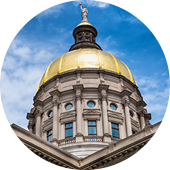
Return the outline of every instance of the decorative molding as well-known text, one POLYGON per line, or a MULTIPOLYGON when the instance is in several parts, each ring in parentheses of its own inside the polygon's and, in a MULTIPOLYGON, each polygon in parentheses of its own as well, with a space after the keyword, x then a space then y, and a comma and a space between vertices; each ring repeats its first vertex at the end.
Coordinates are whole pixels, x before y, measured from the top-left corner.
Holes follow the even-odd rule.
POLYGON ((59 117, 61 125, 63 123, 73 122, 76 121, 76 115, 77 115, 75 110, 71 110, 73 111, 62 112, 60 118, 59 117))
POLYGON ((53 121, 53 116, 49 118, 43 122, 42 129, 43 133, 51 129, 52 129, 53 121))
MULTIPOLYGON (((56 156, 49 153, 42 148, 40 148, 37 146, 27 143, 26 143, 19 139, 19 137, 12 134, 8 134, 6 138, 0 142, 0 152, 10 147, 10 148, 14 148, 18 150, 20 150, 18 151, 24 153, 28 156, 32 157, 32 158, 37 160, 38 161, 44 162, 46 164, 50 164, 50 166, 55 167, 57 170, 58 168, 56 167, 59 167, 66 170, 75 170, 79 169, 74 166, 76 165, 71 165, 70 163, 66 163, 66 161, 56 156)), ((11 166, 10 164, 9 168, 13 168, 12 166, 14 166, 15 169, 14 170, 22 170, 23 169, 17 169, 15 168, 21 168, 16 164, 11 164, 13 165, 11 166)), ((3 170, 8 170, 8 169, 2 169, 3 170)), ((14 169, 9 169, 10 170, 12 170, 14 169)), ((4 166, 3 164, 2 168, 4 166)), ((8 163, 7 165, 9 165, 8 163)))
MULTIPOLYGON (((122 148, 115 152, 114 151, 114 145, 116 145, 115 141, 112 145, 109 146, 110 150, 110 153, 94 161, 89 163, 89 164, 82 167, 82 170, 99 169, 104 169, 125 159, 127 159, 132 156, 134 156, 151 148, 161 144, 167 141, 170 141, 170 127, 166 133, 165 130, 162 134, 158 133, 154 135, 148 136, 147 136, 141 140, 143 141, 137 141, 134 143, 132 143, 122 148), (111 152, 112 151, 114 152, 111 152)), ((126 140, 125 138, 124 140, 126 140)))
POLYGON ((84 109, 83 112, 83 116, 84 120, 88 120, 91 119, 95 120, 99 119, 100 121, 101 113, 100 109, 92 109, 94 108, 90 109, 91 108, 87 109, 84 109))

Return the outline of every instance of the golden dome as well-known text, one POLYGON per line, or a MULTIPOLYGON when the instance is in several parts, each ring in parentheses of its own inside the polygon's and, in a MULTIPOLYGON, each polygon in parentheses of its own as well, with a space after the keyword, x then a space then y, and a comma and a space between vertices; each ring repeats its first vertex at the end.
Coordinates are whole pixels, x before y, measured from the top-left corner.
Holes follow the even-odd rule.
POLYGON ((75 50, 64 53, 63 55, 56 59, 49 65, 41 79, 39 83, 38 88, 39 89, 42 84, 46 82, 50 79, 56 75, 67 71, 76 69, 80 68, 100 68, 118 73, 122 75, 128 79, 133 83, 135 83, 135 82, 130 70, 129 69, 124 63, 114 56, 111 53, 100 50, 98 50, 94 48, 82 48, 75 50))

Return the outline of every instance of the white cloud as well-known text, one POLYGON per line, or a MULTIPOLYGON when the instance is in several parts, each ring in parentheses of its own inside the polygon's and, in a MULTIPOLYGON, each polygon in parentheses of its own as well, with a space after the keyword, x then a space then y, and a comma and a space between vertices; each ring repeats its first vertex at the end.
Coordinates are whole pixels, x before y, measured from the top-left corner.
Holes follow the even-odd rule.
POLYGON ((142 76, 144 77, 139 76, 135 76, 135 79, 142 94, 144 100, 147 104, 147 108, 148 112, 152 114, 152 119, 153 117, 152 123, 156 123, 158 121, 162 120, 163 117, 166 111, 167 106, 169 97, 169 88, 168 81, 165 81, 165 83, 161 82, 162 79, 158 79, 157 77, 150 77, 142 76))
POLYGON ((30 9, 30 2, 27 0, 23 0, 21 1, 13 1, 13 3, 3 2, 5 3, 0 3, 0 20, 13 20, 17 21, 17 20, 21 19, 25 20, 25 17, 28 12, 30 9))
POLYGON ((83 6, 84 5, 93 7, 96 6, 94 7, 105 8, 109 6, 109 4, 107 3, 98 1, 88 0, 76 0, 76 1, 72 3, 76 6, 78 6, 81 2, 83 6))
POLYGON ((1 73, 1 96, 4 109, 8 120, 10 124, 14 122, 20 126, 26 128, 27 124, 26 115, 30 110, 33 106, 33 97, 36 92, 38 83, 40 79, 48 65, 52 61, 54 56, 51 52, 46 49, 37 46, 30 47, 24 42, 20 40, 16 39, 12 43, 8 51, 4 61, 1 73))

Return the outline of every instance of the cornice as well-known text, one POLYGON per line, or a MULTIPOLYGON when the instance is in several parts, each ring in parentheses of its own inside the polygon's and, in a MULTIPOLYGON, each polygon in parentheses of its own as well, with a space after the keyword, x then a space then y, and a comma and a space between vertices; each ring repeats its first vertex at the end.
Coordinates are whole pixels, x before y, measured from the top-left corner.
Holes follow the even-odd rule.
POLYGON ((161 122, 159 122, 155 124, 147 127, 141 131, 136 133, 135 134, 123 139, 118 141, 117 143, 113 142, 112 142, 106 147, 84 158, 78 158, 75 156, 46 141, 43 139, 14 124, 11 125, 12 128, 21 141, 32 151, 39 156, 53 163, 61 166, 70 168, 75 169, 79 169, 83 170, 88 169, 97 169, 118 163, 126 159, 131 156, 138 151, 148 142, 158 129, 161 122), (33 143, 32 144, 32 140, 37 141, 33 143), (52 153, 48 151, 53 150, 53 153, 52 153))
MULTIPOLYGON (((110 144, 110 145, 108 148, 109 151, 105 153, 110 153, 106 155, 87 164, 82 167, 82 170, 89 170, 93 168, 94 169, 104 169, 125 159, 127 159, 132 156, 134 156, 146 150, 148 150, 167 141, 170 141, 170 126, 154 134, 152 134, 148 136, 136 141, 117 150, 115 150, 116 145, 121 142, 122 142, 128 138, 121 140, 117 143, 110 144)), ((88 156, 90 160, 90 158, 92 156, 88 156)), ((101 151, 98 151, 98 155, 99 153, 101 151)), ((86 159, 85 157, 84 161, 86 159)), ((102 150, 104 150, 103 148, 102 150)), ((94 153, 93 155, 95 155, 94 153)), ((100 155, 102 155, 101 153, 100 155)), ((96 153, 97 155, 97 152, 96 153)))
POLYGON ((36 100, 33 105, 36 107, 39 106, 43 107, 44 106, 43 101, 39 100, 36 100))
POLYGON ((55 168, 59 167, 65 169, 70 169, 76 170, 78 167, 75 166, 55 155, 54 155, 47 151, 27 141, 25 141, 21 138, 11 133, 10 133, 3 137, 5 139, 0 139, 1 143, 0 141, 0 152, 2 152, 6 149, 11 148, 17 149, 20 152, 22 152, 28 155, 34 159, 36 159, 41 162, 44 163, 48 164, 51 166, 55 167, 55 168))
POLYGON ((53 96, 55 96, 59 97, 61 94, 61 92, 57 89, 54 90, 50 92, 49 92, 51 96, 55 97, 53 96))

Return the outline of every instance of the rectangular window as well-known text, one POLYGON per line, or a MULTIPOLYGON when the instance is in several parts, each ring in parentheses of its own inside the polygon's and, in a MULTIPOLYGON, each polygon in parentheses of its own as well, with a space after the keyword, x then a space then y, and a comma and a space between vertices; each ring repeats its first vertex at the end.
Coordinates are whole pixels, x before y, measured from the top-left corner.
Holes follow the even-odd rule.
POLYGON ((112 136, 116 138, 119 138, 119 129, 118 124, 112 123, 111 122, 112 130, 112 136))
POLYGON ((96 125, 96 121, 88 121, 88 130, 89 136, 97 136, 96 125))
POLYGON ((52 141, 52 130, 49 130, 47 133, 47 140, 48 142, 52 141))
POLYGON ((73 137, 73 123, 68 123, 66 124, 65 125, 65 136, 66 138, 70 138, 73 137))

